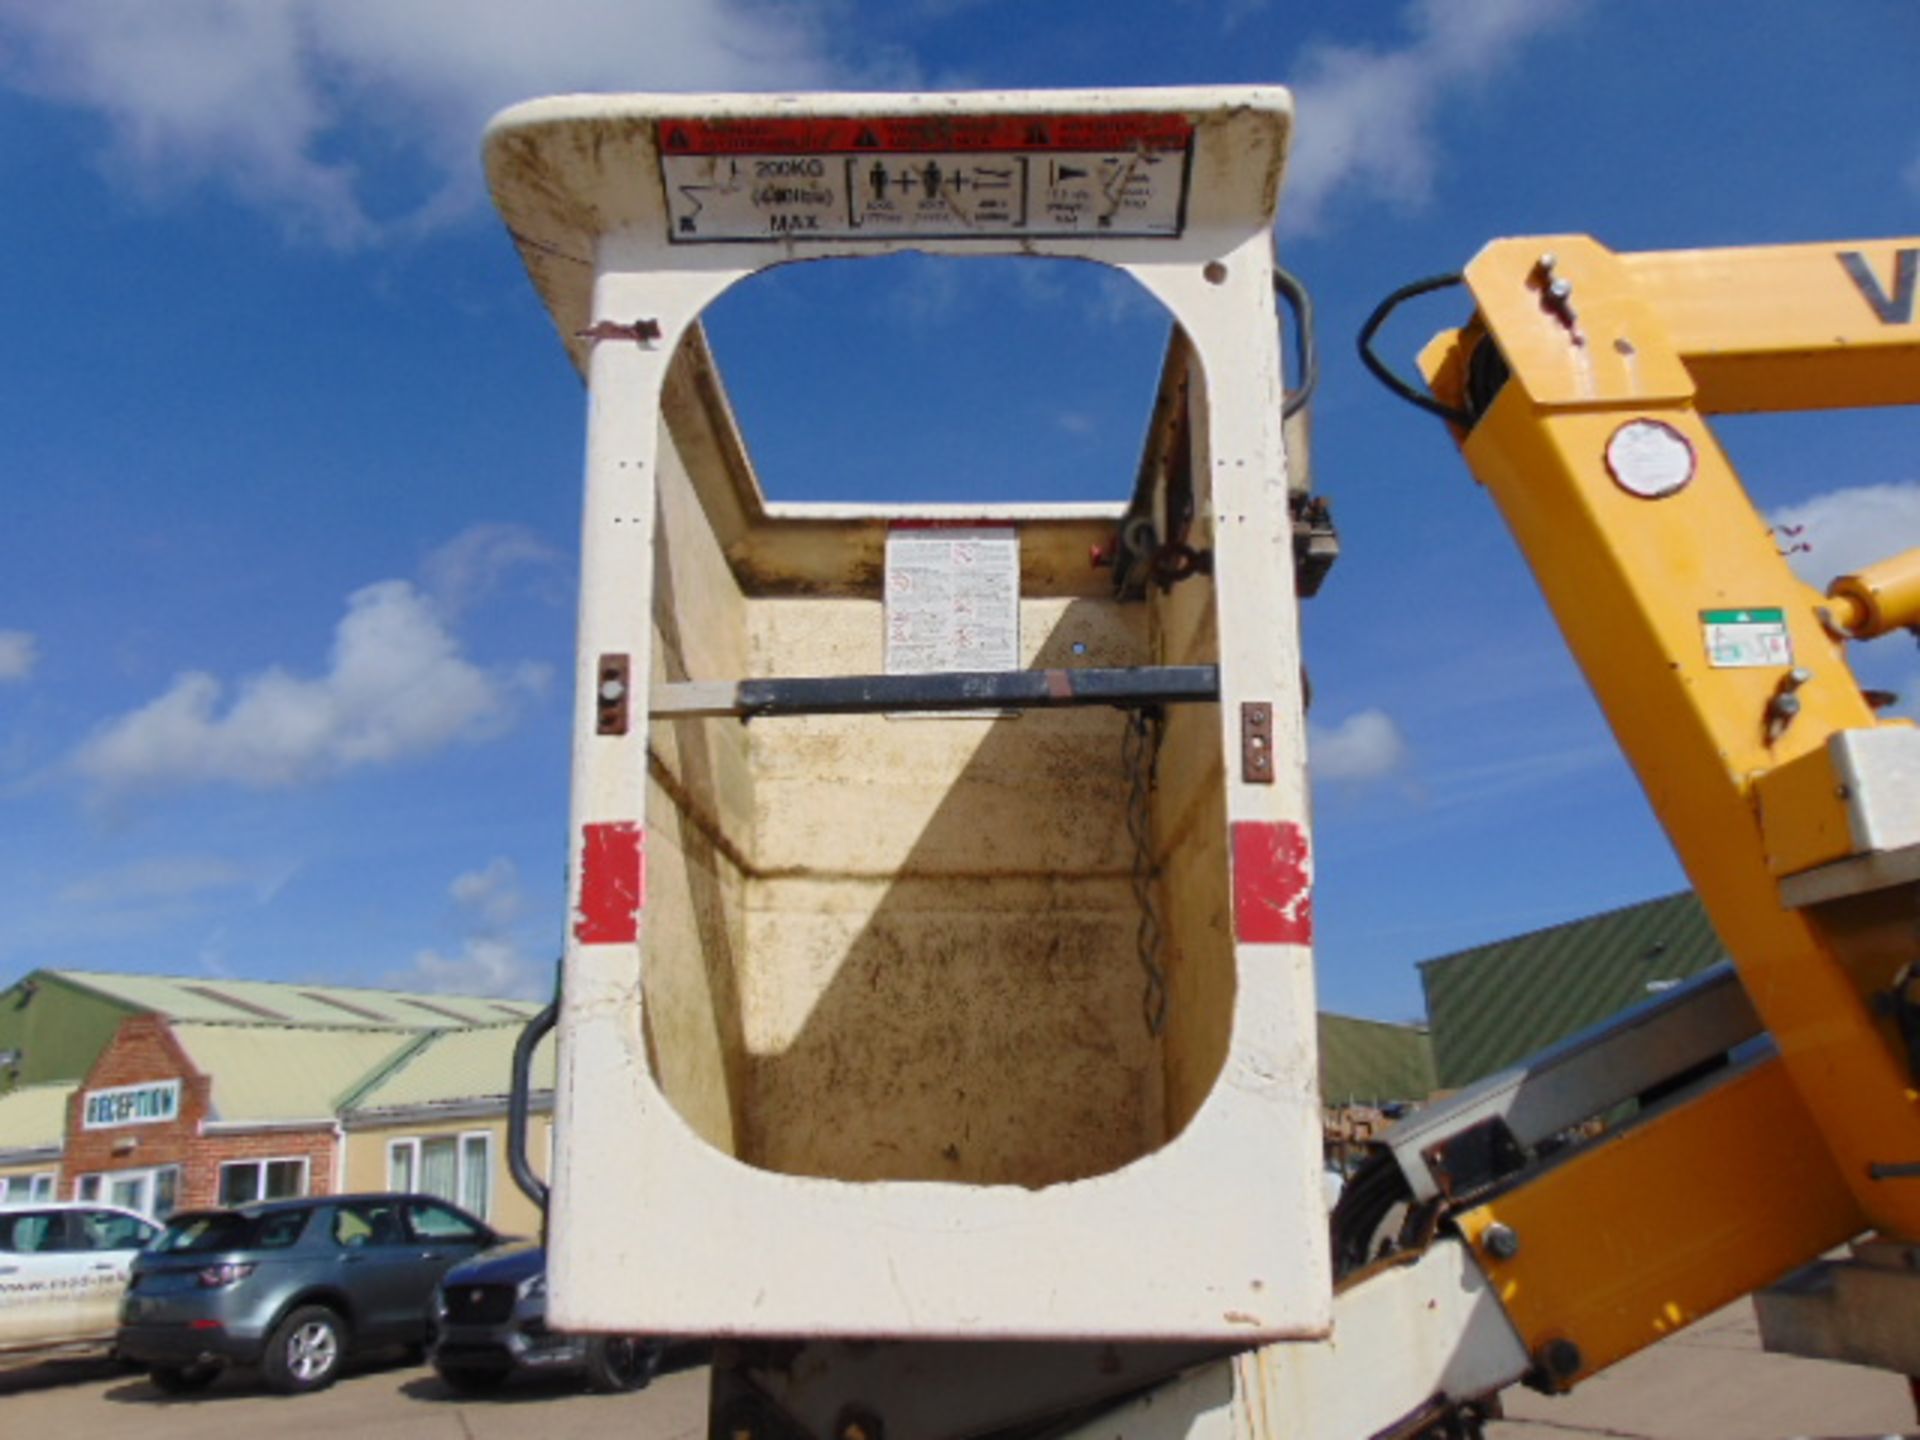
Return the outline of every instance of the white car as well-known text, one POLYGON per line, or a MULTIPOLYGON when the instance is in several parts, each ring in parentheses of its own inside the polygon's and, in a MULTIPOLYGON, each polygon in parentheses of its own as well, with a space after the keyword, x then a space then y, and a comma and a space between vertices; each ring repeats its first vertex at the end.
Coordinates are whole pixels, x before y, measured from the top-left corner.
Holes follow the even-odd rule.
POLYGON ((45 1203, 0 1209, 0 1353, 112 1344, 117 1328, 119 1307, 134 1257, 161 1231, 157 1223, 131 1210, 90 1203, 45 1203))

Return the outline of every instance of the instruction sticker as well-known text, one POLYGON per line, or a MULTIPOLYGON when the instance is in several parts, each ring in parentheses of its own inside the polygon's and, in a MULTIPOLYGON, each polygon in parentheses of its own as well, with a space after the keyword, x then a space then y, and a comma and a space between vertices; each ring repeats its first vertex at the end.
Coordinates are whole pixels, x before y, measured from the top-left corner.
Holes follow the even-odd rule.
POLYGON ((1700 612, 1709 664, 1715 668, 1755 668, 1788 666, 1792 665, 1792 652, 1783 610, 1776 608, 1742 610, 1714 610, 1700 612))
POLYGON ((796 239, 885 241, 1007 235, 1096 235, 1124 238, 1179 236, 1184 228, 1192 125, 1181 116, 1003 117, 727 122, 664 121, 658 131, 672 242, 686 244, 796 239))
POLYGON ((1019 552, 1017 531, 1010 527, 894 527, 887 537, 885 588, 885 668, 889 675, 1013 670, 1019 666, 1018 588, 1019 552))

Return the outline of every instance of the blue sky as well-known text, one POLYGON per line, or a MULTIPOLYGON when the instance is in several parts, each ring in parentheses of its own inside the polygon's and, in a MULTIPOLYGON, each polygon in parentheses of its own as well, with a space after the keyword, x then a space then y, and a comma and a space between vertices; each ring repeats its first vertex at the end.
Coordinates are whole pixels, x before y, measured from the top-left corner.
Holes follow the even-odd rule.
MULTIPOLYGON (((1387 396, 1352 360, 1351 336, 1378 297, 1409 278, 1458 267, 1494 235, 1585 231, 1622 250, 1920 233, 1920 8, 1895 0, 1830 5, 1472 0, 1308 6, 1258 0, 796 0, 786 4, 320 0, 0 0, 0 780, 0 980, 39 965, 536 991, 563 932, 567 711, 583 395, 483 195, 475 156, 484 117, 512 100, 568 89, 937 88, 1279 82, 1296 88, 1298 130, 1280 232, 1284 260, 1315 290, 1325 357, 1313 448, 1346 551, 1304 623, 1315 697, 1321 998, 1350 1014, 1418 1016, 1418 959, 1678 888, 1682 879, 1501 527, 1437 424, 1387 396)), ((880 267, 797 267, 749 282, 708 316, 718 355, 768 487, 782 498, 1119 498, 1127 491, 1166 324, 1147 299, 1096 275, 903 260, 880 267), (880 396, 928 460, 905 482, 851 398, 880 396)), ((1910 412, 1746 420, 1723 431, 1759 503, 1806 529, 1813 576, 1920 542, 1920 461, 1910 412)), ((1860 658, 1874 681, 1920 690, 1920 656, 1888 639, 1860 658)), ((1460 311, 1439 300, 1388 337, 1401 358, 1460 311)))

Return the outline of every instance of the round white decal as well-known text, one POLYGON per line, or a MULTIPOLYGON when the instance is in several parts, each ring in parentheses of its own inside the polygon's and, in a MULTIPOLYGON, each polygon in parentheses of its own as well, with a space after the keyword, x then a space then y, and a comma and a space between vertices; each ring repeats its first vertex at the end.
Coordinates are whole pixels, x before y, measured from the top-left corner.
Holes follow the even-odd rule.
POLYGON ((1686 437, 1673 427, 1662 422, 1642 419, 1626 422, 1615 431, 1607 445, 1605 455, 1609 471, 1620 487, 1642 498, 1661 498, 1678 492, 1693 478, 1695 467, 1694 450, 1686 437))

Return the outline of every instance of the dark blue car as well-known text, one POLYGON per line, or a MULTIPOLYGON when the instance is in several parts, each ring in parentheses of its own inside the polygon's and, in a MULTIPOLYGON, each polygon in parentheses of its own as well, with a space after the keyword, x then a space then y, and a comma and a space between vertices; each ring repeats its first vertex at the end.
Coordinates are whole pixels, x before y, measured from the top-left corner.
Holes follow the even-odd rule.
POLYGON ((227 1365, 258 1366, 267 1384, 285 1394, 315 1390, 332 1383, 348 1354, 392 1345, 423 1349, 430 1333, 430 1305, 436 1284, 449 1268, 498 1243, 501 1237, 476 1218, 438 1199, 422 1195, 370 1194, 275 1201, 232 1209, 178 1212, 158 1240, 135 1260, 115 1344, 119 1355, 146 1367, 155 1386, 176 1393, 204 1388, 227 1365))
POLYGON ((524 1241, 507 1244, 447 1272, 435 1296, 435 1337, 430 1357, 437 1373, 454 1390, 468 1395, 498 1388, 516 1373, 580 1372, 596 1390, 615 1393, 647 1386, 659 1366, 664 1346, 648 1337, 603 1335, 583 1336, 553 1331, 546 1326, 545 1251, 540 1245, 524 1241))

